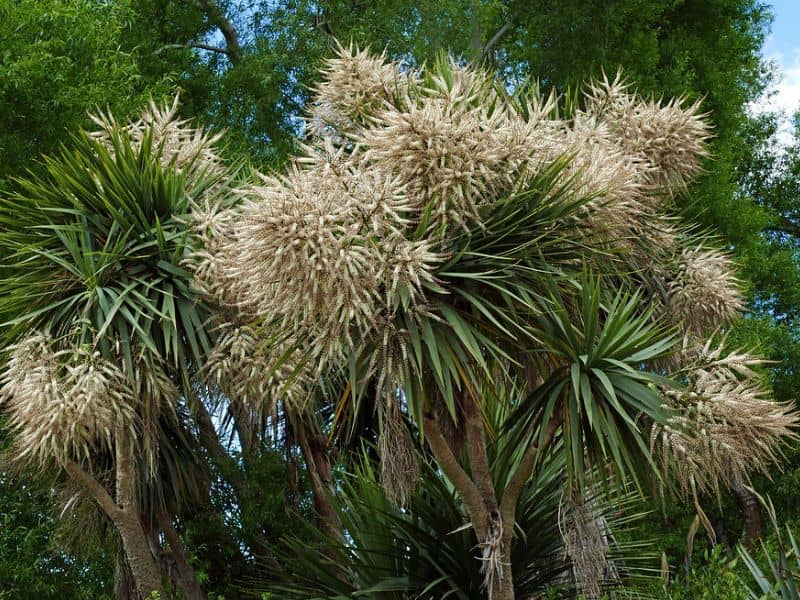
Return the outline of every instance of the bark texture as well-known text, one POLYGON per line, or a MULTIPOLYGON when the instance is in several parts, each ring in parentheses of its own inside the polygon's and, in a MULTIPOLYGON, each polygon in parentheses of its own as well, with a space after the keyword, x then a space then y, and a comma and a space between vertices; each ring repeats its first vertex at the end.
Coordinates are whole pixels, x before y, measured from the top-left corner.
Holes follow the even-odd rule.
POLYGON ((195 2, 206 14, 210 22, 217 26, 225 39, 226 45, 225 49, 213 48, 213 51, 222 52, 227 54, 232 64, 236 65, 240 63, 242 59, 242 51, 237 30, 224 13, 218 3, 213 0, 195 0, 195 2))
POLYGON ((114 590, 114 596, 116 600, 137 600, 136 586, 126 560, 123 549, 119 547, 115 557, 114 590))
POLYGON ((745 546, 752 547, 754 543, 761 538, 762 530, 762 522, 759 503, 756 495, 740 482, 736 482, 732 489, 740 508, 743 523, 742 542, 745 546))
POLYGON ((314 434, 313 430, 300 418, 296 418, 292 424, 294 432, 302 453, 310 480, 316 513, 324 530, 333 537, 341 537, 342 533, 340 519, 330 500, 333 480, 327 440, 323 437, 314 434))
POLYGON ((128 564, 130 568, 140 597, 145 599, 154 591, 163 595, 163 589, 160 570, 152 554, 148 540, 138 515, 125 512, 120 514, 115 524, 122 540, 128 564))
POLYGON ((531 477, 539 451, 545 449, 550 443, 561 424, 561 413, 557 412, 546 426, 546 431, 541 447, 532 443, 526 450, 515 473, 503 490, 496 490, 490 467, 485 424, 479 401, 466 391, 460 399, 465 425, 467 453, 469 459, 470 473, 465 470, 443 434, 437 411, 429 411, 424 415, 425 435, 429 447, 440 468, 457 490, 466 508, 479 543, 490 596, 490 600, 514 600, 515 596, 511 559, 517 504, 525 484, 531 477))
POLYGON ((116 518, 112 518, 120 534, 128 563, 140 596, 145 598, 155 591, 163 595, 163 589, 160 571, 141 520, 136 499, 136 487, 137 475, 134 443, 129 437, 128 432, 119 430, 116 437, 116 499, 117 511, 116 518))

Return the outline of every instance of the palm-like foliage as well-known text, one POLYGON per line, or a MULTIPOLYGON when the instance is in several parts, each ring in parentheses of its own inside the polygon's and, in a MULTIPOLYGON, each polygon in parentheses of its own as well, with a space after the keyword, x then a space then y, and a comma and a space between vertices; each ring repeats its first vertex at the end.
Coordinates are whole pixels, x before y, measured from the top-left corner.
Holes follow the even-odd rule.
MULTIPOLYGON (((473 529, 463 525, 466 516, 457 494, 429 462, 424 462, 419 485, 404 510, 389 498, 367 453, 357 458, 353 473, 343 476, 336 498, 346 536, 345 542, 316 528, 285 538, 273 547, 277 561, 266 566, 263 582, 253 582, 252 589, 272 592, 279 597, 303 599, 375 598, 387 600, 417 598, 457 598, 466 600, 483 596, 484 575, 474 567, 474 549, 477 543, 473 529)), ((581 592, 572 575, 571 562, 560 530, 559 513, 563 509, 564 455, 550 454, 522 494, 520 516, 517 524, 521 540, 515 547, 510 562, 520 574, 516 586, 519 597, 535 597, 549 588, 558 589, 565 598, 581 592)), ((646 561, 647 553, 640 545, 620 545, 609 539, 600 554, 592 557, 603 573, 602 587, 613 587, 637 572, 637 561, 646 561)), ((594 507, 592 514, 606 536, 637 517, 635 512, 629 513, 633 497, 620 496, 612 502, 594 507)), ((495 471, 499 475, 504 472, 503 461, 497 461, 495 471)), ((509 451, 494 447, 499 454, 509 451)))
MULTIPOLYGON (((588 464, 635 477, 643 472, 642 463, 651 463, 642 430, 646 423, 664 423, 669 415, 658 392, 658 385, 673 385, 667 380, 640 367, 644 364, 652 363, 670 351, 674 341, 653 318, 652 311, 641 309, 642 299, 639 294, 618 293, 607 305, 602 305, 603 291, 600 280, 584 279, 576 296, 571 302, 555 288, 548 304, 536 319, 535 333, 540 353, 551 362, 550 375, 521 409, 529 415, 540 411, 543 422, 549 422, 555 414, 561 414, 564 422, 563 448, 567 456, 568 477, 573 488, 583 489, 588 464)), ((544 442, 542 430, 537 443, 544 442)))
POLYGON ((111 129, 109 146, 82 133, 58 157, 45 159, 43 174, 36 172, 18 184, 19 191, 3 199, 2 226, 2 311, 11 324, 3 332, 6 343, 12 343, 32 329, 41 329, 59 339, 72 338, 77 343, 96 347, 105 358, 121 361, 128 373, 135 373, 137 361, 161 363, 187 379, 186 370, 191 358, 199 362, 200 348, 209 344, 203 325, 207 318, 192 286, 192 275, 182 265, 191 241, 187 225, 194 202, 211 202, 219 192, 219 176, 198 157, 179 170, 161 162, 162 145, 148 130, 138 147, 123 129, 111 129))
MULTIPOLYGON (((681 417, 692 408, 661 391, 673 384, 659 376, 684 368, 664 359, 673 341, 663 322, 685 329, 690 346, 729 322, 741 305, 728 259, 722 254, 689 251, 691 235, 668 214, 669 198, 698 172, 708 128, 695 105, 646 102, 617 80, 597 83, 561 117, 553 100, 510 98, 490 74, 444 59, 416 73, 359 52, 342 49, 330 63, 312 111, 310 143, 283 176, 268 177, 248 190, 238 227, 220 227, 206 271, 216 276, 207 289, 222 302, 234 303, 244 318, 260 317, 265 339, 281 335, 287 341, 278 351, 302 372, 289 383, 303 386, 331 371, 347 374, 338 412, 360 413, 360 402, 373 402, 385 425, 381 445, 385 482, 399 488, 398 499, 409 495, 398 473, 414 474, 397 421, 400 404, 419 427, 439 467, 458 492, 475 529, 489 595, 509 600, 514 593, 509 567, 519 496, 549 445, 567 455, 568 497, 578 507, 583 501, 587 476, 596 464, 625 477, 654 466, 642 431, 682 430, 681 417), (531 392, 509 434, 525 449, 500 482, 492 478, 488 440, 493 434, 484 417, 497 397, 482 390, 524 378, 531 392), (461 441, 469 459, 467 468, 458 458, 461 441)), ((769 413, 778 426, 759 429, 757 444, 773 447, 795 417, 782 406, 769 413)), ((724 411, 723 403, 705 404, 712 411, 724 411)))
MULTIPOLYGON (((218 202, 227 193, 219 165, 210 150, 215 140, 174 120, 174 110, 151 108, 142 123, 126 128, 101 118, 102 130, 96 134, 80 133, 58 156, 49 158, 0 201, 0 256, 0 313, 3 319, 2 338, 7 362, 1 392, 12 430, 16 431, 12 458, 42 467, 57 465, 79 481, 118 526, 125 523, 141 534, 141 523, 161 512, 171 515, 176 503, 195 498, 207 477, 195 458, 197 449, 186 413, 195 397, 190 386, 191 376, 212 344, 206 329, 209 315, 184 262, 193 243, 192 214, 206 203, 218 202)), ((142 561, 133 548, 136 540, 121 529, 130 561, 142 561)), ((137 581, 143 593, 161 586, 153 572, 147 582, 137 581)))
MULTIPOLYGON (((418 488, 403 511, 389 499, 369 458, 362 458, 353 473, 344 477, 337 498, 347 539, 344 545, 320 532, 311 532, 311 538, 294 537, 284 540, 285 546, 278 549, 281 568, 266 575, 275 581, 268 586, 277 596, 291 598, 337 598, 356 597, 389 599, 400 598, 480 598, 484 578, 474 566, 473 557, 476 540, 472 529, 463 526, 464 514, 455 491, 426 462, 418 488)), ((540 591, 549 583, 557 582, 567 569, 557 523, 558 504, 561 494, 559 469, 549 468, 532 486, 525 498, 535 510, 529 511, 519 525, 531 542, 519 545, 515 560, 526 566, 529 577, 524 586, 531 591, 540 591)))

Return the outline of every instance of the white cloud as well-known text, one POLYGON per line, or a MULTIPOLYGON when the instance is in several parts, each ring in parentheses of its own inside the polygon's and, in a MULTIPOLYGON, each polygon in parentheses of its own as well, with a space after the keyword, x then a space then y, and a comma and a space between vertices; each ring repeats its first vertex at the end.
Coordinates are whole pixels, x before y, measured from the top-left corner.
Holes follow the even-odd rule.
POLYGON ((760 114, 766 112, 776 112, 782 115, 779 125, 778 141, 784 145, 789 143, 792 138, 793 129, 791 120, 794 113, 800 109, 800 48, 794 48, 789 57, 780 52, 773 53, 767 57, 768 61, 776 64, 778 68, 778 79, 759 100, 752 103, 748 107, 751 114, 760 114))

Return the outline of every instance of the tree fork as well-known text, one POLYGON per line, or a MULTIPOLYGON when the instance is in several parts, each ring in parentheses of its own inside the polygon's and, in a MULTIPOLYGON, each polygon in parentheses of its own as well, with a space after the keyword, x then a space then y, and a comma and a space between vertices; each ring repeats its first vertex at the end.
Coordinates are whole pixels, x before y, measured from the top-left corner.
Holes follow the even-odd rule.
POLYGON ((152 552, 135 503, 135 479, 133 443, 126 439, 125 431, 117 430, 115 441, 117 462, 116 467, 116 502, 101 483, 89 474, 77 463, 70 461, 65 466, 67 471, 79 482, 94 499, 114 524, 120 536, 126 561, 134 581, 139 596, 145 598, 153 592, 163 593, 163 588, 160 570, 152 552))
MULTIPOLYGON (((501 570, 491 578, 492 584, 490 595, 490 600, 514 600, 514 583, 511 565, 511 543, 514 525, 513 514, 510 521, 505 520, 500 509, 488 459, 488 451, 484 418, 480 405, 468 390, 463 396, 463 405, 466 423, 467 447, 473 479, 481 495, 484 506, 488 516, 488 525, 486 535, 479 541, 483 544, 493 544, 499 542, 499 558, 501 570)), ((484 568, 493 568, 489 564, 484 568)))
MULTIPOLYGON (((206 14, 210 21, 217 26, 225 39, 226 45, 224 53, 226 53, 232 65, 237 65, 241 62, 242 56, 242 49, 239 40, 238 32, 219 6, 214 0, 195 0, 195 2, 206 14)), ((210 49, 219 52, 223 49, 206 47, 205 49, 210 49)))
POLYGON ((464 411, 466 418, 467 441, 472 477, 462 468, 443 435, 435 413, 429 410, 424 416, 426 440, 437 463, 459 493, 470 517, 476 535, 481 543, 488 539, 492 526, 501 526, 500 560, 507 570, 502 577, 494 578, 490 594, 492 600, 514 600, 514 584, 510 561, 517 503, 525 484, 532 475, 537 456, 549 446, 562 422, 562 414, 559 410, 551 418, 541 445, 531 444, 526 451, 520 464, 503 493, 499 506, 489 467, 483 416, 477 403, 469 394, 464 394, 464 411))

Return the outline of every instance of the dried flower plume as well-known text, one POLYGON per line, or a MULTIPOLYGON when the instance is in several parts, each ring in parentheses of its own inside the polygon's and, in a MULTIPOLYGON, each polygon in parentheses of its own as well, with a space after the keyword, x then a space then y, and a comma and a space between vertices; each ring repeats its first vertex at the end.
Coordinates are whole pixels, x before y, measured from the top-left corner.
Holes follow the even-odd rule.
POLYGON ((587 598, 595 599, 603 596, 603 583, 607 581, 607 574, 609 567, 608 555, 610 543, 608 526, 603 516, 598 509, 596 499, 591 498, 582 500, 571 498, 559 504, 559 528, 564 544, 564 550, 570 562, 574 581, 579 592, 587 598))
POLYGON ((779 461, 780 446, 788 439, 795 438, 798 416, 789 405, 772 401, 752 368, 764 362, 744 351, 724 352, 724 342, 713 348, 710 341, 703 346, 686 352, 694 361, 684 369, 688 381, 684 389, 666 391, 667 406, 676 413, 667 425, 655 427, 651 435, 651 444, 667 475, 672 475, 678 481, 682 494, 687 496, 705 492, 719 493, 721 485, 730 486, 739 481, 747 481, 751 472, 760 471, 768 475, 768 468, 779 461))
POLYGON ((135 413, 132 407, 132 398, 126 376, 115 365, 83 347, 58 350, 53 340, 45 334, 35 332, 10 349, 10 358, 0 381, 0 400, 8 414, 10 427, 15 433, 13 458, 22 463, 45 465, 53 461, 62 464, 75 460, 89 459, 94 451, 111 447, 115 433, 123 429, 133 430, 135 422, 135 413))
MULTIPOLYGON (((432 281, 432 268, 440 260, 424 240, 414 241, 407 239, 403 232, 408 222, 403 215, 409 210, 404 188, 397 179, 327 145, 320 151, 310 149, 304 160, 296 162, 283 177, 263 177, 263 183, 244 189, 245 198, 236 232, 220 247, 215 257, 221 264, 216 295, 234 300, 244 309, 275 319, 284 331, 301 331, 310 342, 312 356, 336 356, 342 346, 353 348, 353 335, 368 335, 378 323, 380 314, 392 309, 399 290, 413 300, 420 296, 423 282, 432 281)), ((207 266, 204 271, 213 276, 212 269, 207 266)))
POLYGON ((744 306, 732 263, 726 255, 719 251, 698 246, 684 249, 677 260, 677 266, 668 283, 669 309, 669 317, 698 336, 715 330, 729 322, 738 315, 744 306))
POLYGON ((419 468, 412 439, 395 401, 390 399, 385 410, 384 420, 379 441, 379 451, 381 462, 381 481, 390 499, 400 506, 407 506, 414 491, 419 474, 419 468))
MULTIPOLYGON (((209 373, 234 396, 257 397, 280 394, 283 370, 268 367, 282 353, 259 340, 260 332, 241 325, 259 319, 280 335, 299 340, 314 369, 306 383, 349 354, 384 393, 404 386, 415 325, 440 316, 427 303, 426 290, 442 290, 436 270, 449 259, 447 243, 458 235, 479 231, 494 202, 510 196, 557 159, 571 159, 559 183, 589 200, 576 226, 590 231, 625 260, 651 290, 653 299, 693 343, 734 319, 743 306, 730 260, 722 252, 684 241, 689 237, 674 224, 662 201, 699 174, 710 130, 696 103, 648 101, 631 92, 620 78, 594 83, 586 93, 584 107, 568 119, 558 119, 552 100, 534 100, 523 109, 485 72, 452 61, 417 73, 356 48, 340 48, 336 57, 328 61, 311 106, 309 141, 283 174, 266 176, 240 190, 237 207, 209 206, 197 211, 196 228, 203 247, 191 260, 199 286, 235 317, 220 331, 209 373)), ((772 461, 777 440, 790 433, 795 418, 786 407, 771 403, 734 356, 708 356, 692 356, 700 366, 685 372, 689 391, 669 392, 666 398, 676 414, 671 424, 654 432, 654 443, 682 481, 706 490, 713 479, 772 461)), ((384 478, 401 501, 408 496, 396 462, 407 463, 397 452, 407 445, 397 419, 389 413, 380 443, 386 461, 384 478)), ((486 573, 499 574, 490 540, 485 540, 486 573)))

